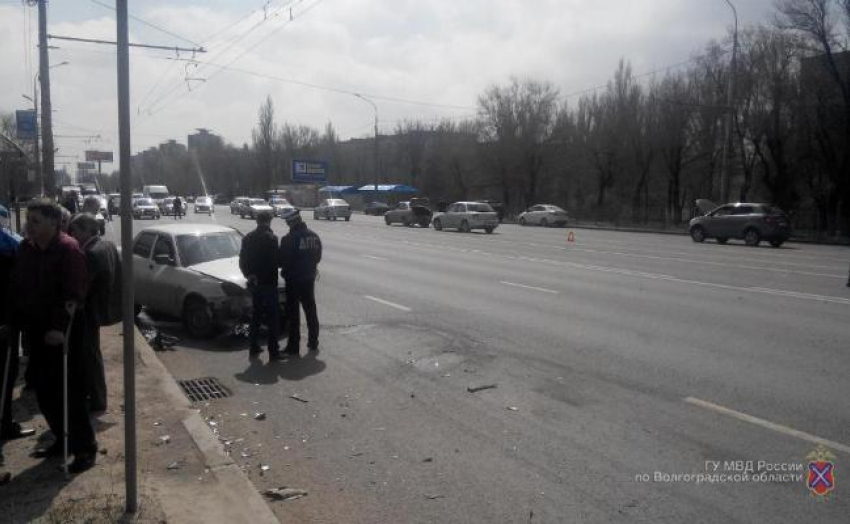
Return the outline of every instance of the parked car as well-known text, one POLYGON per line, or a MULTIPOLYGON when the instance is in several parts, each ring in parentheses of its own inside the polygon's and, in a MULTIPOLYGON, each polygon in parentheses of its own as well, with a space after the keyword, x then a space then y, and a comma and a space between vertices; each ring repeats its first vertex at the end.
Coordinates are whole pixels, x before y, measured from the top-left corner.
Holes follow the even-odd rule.
POLYGON ((518 220, 519 225, 523 226, 530 225, 539 225, 545 227, 553 226, 564 227, 568 224, 568 215, 563 209, 557 206, 545 204, 538 204, 531 207, 519 215, 518 220))
POLYGON ((212 199, 209 197, 201 196, 203 197, 197 197, 194 202, 194 213, 206 213, 210 215, 214 214, 214 207, 212 199))
POLYGON ((142 219, 144 218, 161 219, 161 211, 151 198, 142 197, 134 200, 133 205, 133 215, 134 219, 142 219))
POLYGON ((247 216, 253 220, 259 212, 265 211, 274 213, 274 209, 263 199, 251 198, 241 207, 239 213, 241 218, 245 218, 247 216))
POLYGON ((501 201, 493 200, 477 200, 476 202, 488 204, 497 214, 499 223, 503 221, 505 214, 505 210, 504 205, 501 201))
POLYGON ((380 216, 385 214, 389 209, 389 207, 386 203, 374 201, 367 204, 364 209, 364 214, 369 215, 380 216))
MULTIPOLYGON (((210 224, 175 223, 145 229, 138 233, 133 243, 133 261, 136 314, 143 306, 151 310, 182 319, 186 329, 193 337, 207 337, 224 328, 230 328, 250 318, 252 301, 246 282, 239 268, 239 254, 242 242, 242 234, 234 228, 210 224)), ((280 303, 285 304, 285 293, 283 281, 279 279, 278 288, 280 303)))
POLYGON ((236 197, 230 204, 230 208, 231 214, 239 214, 241 206, 247 203, 251 198, 242 196, 240 197, 236 197))
POLYGON ((331 220, 335 220, 338 218, 343 218, 347 221, 349 221, 351 217, 351 210, 348 202, 342 199, 323 199, 314 210, 313 218, 317 220, 321 218, 331 220))
POLYGON ((498 215, 489 204, 478 202, 455 202, 447 207, 446 212, 435 215, 433 219, 433 223, 434 229, 439 231, 445 228, 452 228, 457 229, 462 232, 468 232, 474 229, 484 229, 486 233, 491 234, 498 227, 499 223, 498 215))
POLYGON ((384 216, 386 225, 391 225, 394 223, 400 223, 408 227, 417 224, 421 227, 425 228, 429 227, 433 213, 427 205, 427 199, 412 200, 408 201, 399 202, 395 208, 386 212, 384 216))
POLYGON ((748 246, 758 246, 762 240, 766 240, 774 247, 780 247, 790 236, 790 223, 786 214, 780 209, 772 204, 756 203, 731 203, 719 206, 708 200, 701 199, 696 201, 696 207, 705 214, 691 219, 689 226, 690 235, 694 242, 703 242, 708 238, 714 238, 718 243, 725 244, 730 238, 743 239, 748 246))
POLYGON ((286 216, 294 211, 295 209, 285 198, 275 197, 270 200, 269 204, 273 209, 275 216, 281 217, 286 216))
POLYGON ((229 204, 227 196, 222 194, 215 195, 214 202, 214 203, 218 205, 225 205, 229 204))

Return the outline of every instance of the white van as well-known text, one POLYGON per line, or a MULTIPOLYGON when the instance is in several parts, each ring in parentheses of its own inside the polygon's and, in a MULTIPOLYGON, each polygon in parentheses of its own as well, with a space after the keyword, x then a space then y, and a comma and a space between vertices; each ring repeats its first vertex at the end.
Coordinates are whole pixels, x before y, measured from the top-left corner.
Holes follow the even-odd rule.
POLYGON ((169 192, 167 186, 163 185, 145 185, 142 192, 145 198, 151 198, 158 207, 160 207, 162 202, 165 198, 169 196, 169 192))

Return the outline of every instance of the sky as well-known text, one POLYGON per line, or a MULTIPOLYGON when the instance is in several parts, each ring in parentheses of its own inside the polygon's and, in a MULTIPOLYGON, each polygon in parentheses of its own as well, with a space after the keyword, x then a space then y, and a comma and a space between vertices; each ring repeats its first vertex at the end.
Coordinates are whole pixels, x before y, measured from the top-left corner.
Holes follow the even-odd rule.
MULTIPOLYGON (((415 119, 434 124, 442 118, 462 119, 475 115, 477 99, 489 86, 509 83, 511 76, 551 82, 568 103, 577 100, 578 93, 606 84, 622 58, 629 62, 637 75, 679 66, 701 52, 709 41, 723 39, 734 20, 726 0, 313 0, 185 0, 179 3, 162 0, 130 0, 130 42, 205 49, 205 53, 131 49, 132 152, 136 153, 172 138, 185 144, 187 135, 205 127, 235 145, 250 144, 260 105, 269 95, 274 103, 276 122, 307 125, 322 130, 329 121, 342 139, 372 136, 376 108, 381 133, 390 133, 401 121, 415 119)), ((88 148, 118 153, 116 56, 114 46, 51 40, 50 72, 58 166, 74 167, 88 148)), ((0 0, 0 113, 30 108, 34 77, 38 73, 37 9, 17 0, 0 0)), ((65 0, 48 3, 48 34, 115 41, 116 28, 111 0, 65 0)), ((773 20, 773 0, 734 0, 740 28, 773 20)))

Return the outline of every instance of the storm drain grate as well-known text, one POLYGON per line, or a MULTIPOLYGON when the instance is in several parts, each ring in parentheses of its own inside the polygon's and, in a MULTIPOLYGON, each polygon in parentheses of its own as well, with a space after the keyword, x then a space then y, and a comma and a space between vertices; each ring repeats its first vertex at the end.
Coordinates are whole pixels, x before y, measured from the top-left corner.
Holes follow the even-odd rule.
POLYGON ((227 388, 220 383, 218 379, 211 377, 202 378, 187 380, 179 380, 178 383, 191 401, 196 402, 229 397, 231 393, 227 388))

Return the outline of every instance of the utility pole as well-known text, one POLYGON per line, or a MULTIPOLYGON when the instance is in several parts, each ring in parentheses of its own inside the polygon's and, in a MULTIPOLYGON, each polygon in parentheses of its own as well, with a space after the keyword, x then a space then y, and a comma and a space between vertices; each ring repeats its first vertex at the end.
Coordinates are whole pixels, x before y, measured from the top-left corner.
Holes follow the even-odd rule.
MULTIPOLYGON (((129 64, 128 11, 127 0, 116 0, 118 110, 119 126, 119 140, 121 224, 122 262, 123 308, 125 312, 133 311, 134 303, 132 242, 133 225, 132 210, 129 204, 132 200, 131 159, 129 64)), ((124 389, 125 423, 125 510, 127 514, 135 514, 137 510, 137 466, 136 421, 135 368, 134 326, 132 315, 125 314, 123 320, 124 389)))
POLYGON ((720 188, 720 203, 723 204, 729 201, 730 158, 732 146, 732 121, 736 114, 735 105, 735 85, 737 54, 738 24, 737 12, 734 6, 730 0, 725 0, 732 10, 734 19, 733 46, 729 77, 729 82, 727 90, 727 111, 725 123, 724 141, 722 149, 722 158, 720 188))
POLYGON ((378 109, 376 104, 371 100, 359 94, 355 93, 354 96, 372 105, 375 113, 374 124, 374 131, 375 137, 374 142, 375 180, 374 185, 375 197, 377 200, 378 188, 378 182, 380 171, 379 139, 378 118, 378 109))
POLYGON ((38 0, 39 30, 39 74, 41 85, 41 95, 42 117, 41 124, 42 146, 42 165, 44 188, 48 197, 54 198, 56 194, 56 183, 54 169, 54 147, 52 129, 52 107, 50 94, 49 61, 47 33, 47 15, 46 0, 38 0))

